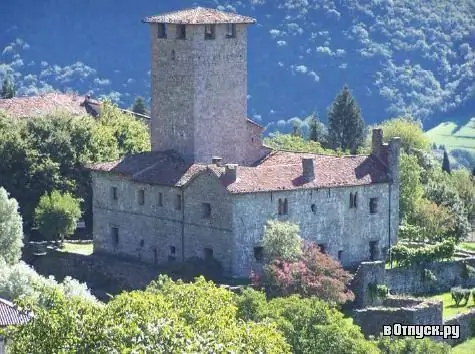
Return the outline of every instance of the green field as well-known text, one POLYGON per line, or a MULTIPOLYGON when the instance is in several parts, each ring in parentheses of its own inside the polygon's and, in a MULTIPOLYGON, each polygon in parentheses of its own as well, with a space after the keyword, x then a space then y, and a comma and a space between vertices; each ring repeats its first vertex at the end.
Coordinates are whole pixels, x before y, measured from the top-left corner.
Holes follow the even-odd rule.
POLYGON ((467 149, 475 153, 475 117, 469 120, 465 125, 459 126, 453 122, 445 122, 440 124, 426 132, 426 134, 432 142, 435 142, 438 146, 442 144, 445 145, 448 150, 455 149, 467 149))
POLYGON ((85 255, 89 255, 93 253, 93 244, 91 243, 71 243, 66 241, 63 245, 63 248, 58 249, 63 252, 76 253, 85 255))
POLYGON ((450 291, 445 293, 429 297, 431 299, 442 300, 443 304, 443 319, 447 319, 461 313, 467 312, 475 309, 475 304, 471 295, 467 305, 465 305, 465 301, 462 301, 461 305, 458 307, 455 306, 455 302, 452 300, 450 291))
POLYGON ((456 354, 470 354, 475 353, 475 338, 472 338, 456 346, 452 349, 451 353, 456 354))

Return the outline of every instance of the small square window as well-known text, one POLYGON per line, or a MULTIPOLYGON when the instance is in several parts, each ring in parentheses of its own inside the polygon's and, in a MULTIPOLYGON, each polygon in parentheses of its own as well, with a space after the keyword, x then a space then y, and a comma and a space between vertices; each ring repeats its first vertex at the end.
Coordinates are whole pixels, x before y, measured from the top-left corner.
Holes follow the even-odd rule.
POLYGON ((260 246, 258 247, 254 247, 254 255, 256 262, 260 263, 261 262, 264 260, 264 248, 260 246))
POLYGON ((158 206, 161 206, 159 207, 163 206, 163 195, 160 191, 158 194, 158 206))
POLYGON ((236 36, 236 25, 231 23, 228 23, 227 26, 226 38, 235 38, 236 36))
POLYGON ((216 26, 213 24, 206 24, 205 27, 205 40, 211 40, 215 39, 215 30, 216 26))
POLYGON ((202 203, 203 214, 203 218, 205 218, 209 219, 211 216, 211 207, 210 203, 202 203))
POLYGON ((112 240, 115 246, 119 244, 119 228, 117 227, 111 227, 111 234, 112 240))
POLYGON ((204 259, 207 260, 211 260, 213 257, 213 249, 209 248, 204 248, 204 259))
POLYGON ((161 23, 163 24, 158 24, 158 28, 157 37, 160 38, 167 38, 166 28, 166 24, 161 23))
POLYGON ((378 198, 370 198, 369 207, 371 215, 377 213, 378 205, 378 198))
POLYGON ((182 40, 186 39, 186 26, 182 24, 178 24, 177 26, 176 24, 176 38, 178 39, 182 39, 182 40))
POLYGON ((137 195, 138 204, 140 205, 144 205, 145 199, 145 191, 143 189, 139 189, 141 190, 138 190, 137 195))
POLYGON ((176 195, 175 205, 175 209, 177 210, 181 210, 182 208, 182 202, 181 195, 179 194, 176 195))
POLYGON ((117 187, 111 187, 111 196, 112 200, 117 200, 118 198, 117 187))

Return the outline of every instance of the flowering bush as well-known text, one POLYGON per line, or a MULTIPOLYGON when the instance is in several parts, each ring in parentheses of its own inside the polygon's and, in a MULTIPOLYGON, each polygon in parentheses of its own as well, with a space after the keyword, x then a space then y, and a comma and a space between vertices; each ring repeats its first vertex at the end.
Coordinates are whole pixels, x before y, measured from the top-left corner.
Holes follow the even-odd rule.
POLYGON ((351 278, 351 274, 343 270, 340 263, 320 251, 319 247, 313 243, 305 243, 302 251, 302 255, 298 260, 290 262, 277 258, 272 260, 264 268, 264 274, 261 278, 254 273, 251 274, 251 282, 256 287, 265 287, 270 296, 288 296, 292 294, 298 294, 304 297, 315 296, 330 303, 341 304, 354 299, 353 293, 347 289, 347 285, 351 278))

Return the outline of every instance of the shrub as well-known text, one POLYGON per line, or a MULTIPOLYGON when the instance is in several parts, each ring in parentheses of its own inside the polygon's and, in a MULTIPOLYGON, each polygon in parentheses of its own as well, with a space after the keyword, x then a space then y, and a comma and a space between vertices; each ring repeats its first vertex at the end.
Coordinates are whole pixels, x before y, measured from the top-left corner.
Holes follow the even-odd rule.
POLYGON ((391 248, 391 255, 393 260, 397 262, 401 266, 422 265, 451 258, 455 251, 455 244, 453 240, 449 239, 439 243, 417 248, 411 248, 406 245, 399 243, 391 248))
POLYGON ((430 282, 436 282, 437 280, 437 278, 433 272, 429 269, 424 268, 426 269, 423 270, 422 277, 423 281, 430 282))
POLYGON ((420 339, 409 337, 402 339, 397 339, 390 337, 386 337, 378 340, 377 343, 378 347, 382 354, 400 354, 398 353, 424 354, 428 353, 433 354, 447 354, 451 353, 451 348, 448 344, 444 343, 439 343, 432 340, 428 338, 420 339))
POLYGON ((387 286, 383 284, 369 283, 368 286, 368 291, 370 296, 374 299, 383 299, 387 297, 388 295, 388 290, 387 286))
POLYGON ((457 287, 451 289, 451 295, 457 307, 459 306, 462 300, 465 300, 465 305, 467 304, 470 297, 471 291, 470 289, 463 289, 459 287, 457 287))

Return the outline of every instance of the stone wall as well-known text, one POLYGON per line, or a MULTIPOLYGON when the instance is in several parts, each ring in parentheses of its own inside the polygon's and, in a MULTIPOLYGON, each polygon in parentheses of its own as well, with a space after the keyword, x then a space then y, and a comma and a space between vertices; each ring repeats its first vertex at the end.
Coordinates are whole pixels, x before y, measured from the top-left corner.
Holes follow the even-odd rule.
POLYGON ((351 290, 355 293, 355 297, 354 308, 363 308, 372 304, 374 300, 369 293, 368 287, 370 283, 377 284, 384 284, 384 261, 379 261, 377 262, 362 262, 358 268, 352 281, 351 286, 351 290))
POLYGON ((354 310, 354 323, 360 326, 365 336, 380 334, 383 330, 383 326, 396 324, 407 325, 442 325, 442 303, 439 301, 433 301, 399 298, 389 298, 384 300, 382 306, 354 310))
POLYGON ((384 279, 386 284, 393 294, 403 294, 420 295, 430 293, 449 291, 452 287, 459 286, 471 288, 475 286, 475 277, 463 278, 465 263, 475 268, 475 258, 468 258, 464 260, 441 262, 433 263, 424 267, 401 267, 390 269, 386 269, 384 279), (430 270, 438 280, 434 282, 429 281, 423 277, 424 269, 430 270))
POLYGON ((459 339, 445 339, 444 341, 453 346, 462 342, 475 335, 475 310, 465 313, 457 315, 444 322, 444 325, 459 325, 460 335, 459 339))
POLYGON ((370 242, 376 242, 377 255, 376 259, 382 259, 389 245, 389 223, 388 184, 374 184, 374 185, 304 190, 265 192, 246 194, 238 194, 233 197, 233 228, 235 235, 235 250, 233 264, 233 268, 236 274, 241 277, 247 276, 251 270, 257 266, 253 251, 254 247, 258 247, 262 239, 264 226, 267 220, 273 219, 294 222, 299 225, 302 237, 324 245, 326 253, 341 261, 345 267, 356 266, 362 261, 370 261, 370 242), (278 215, 278 199, 288 199, 288 215, 278 215), (369 200, 374 197, 378 198, 378 211, 372 215, 369 210, 369 200), (357 193, 357 208, 349 208, 349 202, 350 193, 357 193))

